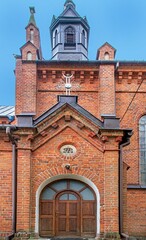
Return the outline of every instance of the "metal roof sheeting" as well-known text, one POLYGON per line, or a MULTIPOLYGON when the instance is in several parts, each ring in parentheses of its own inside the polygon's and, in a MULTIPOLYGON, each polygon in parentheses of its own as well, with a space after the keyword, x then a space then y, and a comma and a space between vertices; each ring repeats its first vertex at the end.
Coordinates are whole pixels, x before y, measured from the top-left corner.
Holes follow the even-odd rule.
POLYGON ((11 116, 15 116, 15 107, 13 106, 1 106, 0 104, 0 116, 4 116, 8 117, 11 116))

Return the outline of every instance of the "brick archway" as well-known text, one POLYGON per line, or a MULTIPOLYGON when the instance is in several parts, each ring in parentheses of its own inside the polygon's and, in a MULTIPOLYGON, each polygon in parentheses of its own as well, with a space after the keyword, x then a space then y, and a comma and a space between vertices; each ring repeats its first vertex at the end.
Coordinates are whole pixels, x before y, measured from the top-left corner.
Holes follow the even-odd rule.
POLYGON ((81 181, 85 183, 91 187, 95 193, 97 201, 97 213, 96 228, 97 230, 96 235, 97 237, 100 233, 100 196, 99 191, 95 184, 89 179, 83 176, 72 174, 64 174, 56 176, 55 176, 45 180, 45 181, 41 183, 36 193, 36 206, 35 223, 35 231, 38 235, 39 231, 39 205, 40 195, 45 186, 57 180, 66 179, 72 179, 81 181))

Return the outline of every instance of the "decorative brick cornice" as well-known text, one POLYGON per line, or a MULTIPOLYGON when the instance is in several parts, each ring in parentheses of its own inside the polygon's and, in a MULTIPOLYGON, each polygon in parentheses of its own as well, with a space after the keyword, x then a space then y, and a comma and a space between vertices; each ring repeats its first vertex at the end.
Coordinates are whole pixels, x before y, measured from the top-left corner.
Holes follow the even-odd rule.
POLYGON ((137 81, 137 84, 140 84, 143 79, 146 79, 146 70, 141 71, 143 70, 127 69, 123 69, 116 72, 116 78, 119 84, 123 84, 122 83, 123 80, 127 80, 127 84, 131 84, 133 82, 137 81))
POLYGON ((103 143, 110 141, 109 140, 108 136, 102 136, 101 139, 103 143))
POLYGON ((77 71, 73 70, 63 70, 59 69, 57 70, 53 70, 45 68, 46 69, 41 68, 43 69, 38 69, 38 80, 43 81, 41 82, 46 82, 51 80, 54 83, 59 82, 57 81, 62 80, 62 75, 65 74, 73 74, 73 80, 79 80, 81 84, 85 83, 85 81, 89 81, 90 84, 93 84, 95 80, 97 80, 99 77, 99 73, 98 69, 93 71, 87 70, 86 71, 82 70, 77 71))
POLYGON ((115 141, 120 143, 121 141, 122 143, 122 136, 117 136, 119 137, 116 137, 115 141))

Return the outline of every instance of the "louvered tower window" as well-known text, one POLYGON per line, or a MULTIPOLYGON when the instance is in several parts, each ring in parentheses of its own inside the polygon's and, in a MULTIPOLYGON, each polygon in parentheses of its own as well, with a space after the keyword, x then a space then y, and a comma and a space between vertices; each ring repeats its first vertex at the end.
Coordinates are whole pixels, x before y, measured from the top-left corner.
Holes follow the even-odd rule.
POLYGON ((83 29, 82 34, 82 43, 85 47, 85 31, 83 29))
POLYGON ((55 47, 58 43, 58 33, 56 29, 55 34, 55 47))
POLYGON ((144 116, 140 118, 139 123, 139 139, 140 155, 140 181, 142 185, 146 185, 146 115, 144 115, 144 116))
POLYGON ((71 47, 76 45, 75 36, 75 31, 73 27, 67 27, 65 30, 65 39, 64 43, 65 41, 65 46, 71 46, 71 47))

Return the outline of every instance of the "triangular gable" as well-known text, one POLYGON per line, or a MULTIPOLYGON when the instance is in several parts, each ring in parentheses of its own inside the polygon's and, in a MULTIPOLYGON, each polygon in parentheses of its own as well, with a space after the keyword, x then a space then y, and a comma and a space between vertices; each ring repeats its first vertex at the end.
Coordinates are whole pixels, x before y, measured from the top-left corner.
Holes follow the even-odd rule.
POLYGON ((35 27, 39 32, 39 29, 35 24, 31 23, 30 23, 24 28, 26 29, 32 26, 35 27))
POLYGON ((36 49, 37 51, 37 47, 31 42, 29 41, 25 43, 20 49, 21 51, 26 47, 30 45, 36 49))
POLYGON ((115 57, 116 51, 116 49, 111 45, 107 42, 103 44, 97 51, 96 59, 98 60, 100 56, 100 53, 103 51, 107 52, 111 52, 113 57, 115 57))
POLYGON ((44 113, 36 119, 34 121, 34 126, 35 126, 43 121, 50 116, 55 114, 55 112, 57 112, 62 111, 62 107, 66 107, 67 106, 69 107, 85 118, 92 123, 100 128, 103 128, 103 122, 98 119, 95 117, 90 113, 78 104, 77 103, 77 96, 67 96, 63 95, 65 96, 59 96, 59 102, 50 109, 44 113))
POLYGON ((75 17, 80 18, 80 15, 75 11, 76 10, 71 7, 67 7, 64 11, 59 17, 75 17))
POLYGON ((74 96, 70 97, 72 98, 71 100, 69 96, 61 96, 60 102, 54 106, 49 110, 36 119, 34 121, 34 125, 35 129, 37 129, 34 136, 32 136, 33 147, 32 150, 34 151, 38 148, 42 146, 53 138, 54 138, 60 134, 61 134, 67 129, 69 129, 76 133, 85 140, 89 142, 100 151, 102 152, 104 151, 102 138, 101 140, 100 135, 100 131, 103 127, 103 123, 77 104, 78 103, 71 103, 77 98, 74 96), (65 101, 65 98, 67 98, 68 102, 65 101), (64 100, 64 104, 63 102, 61 103, 62 100, 64 100))
POLYGON ((33 145, 32 146, 32 151, 34 151, 42 146, 52 139, 57 137, 61 134, 68 129, 74 133, 75 133, 80 137, 91 144, 93 146, 99 150, 99 151, 104 152, 104 142, 102 141, 102 137, 100 140, 100 136, 99 136, 90 128, 86 126, 80 127, 79 125, 71 124, 71 122, 65 122, 65 120, 63 125, 61 120, 57 122, 56 126, 55 127, 55 123, 51 125, 46 127, 46 129, 39 129, 39 130, 32 138, 33 145))
POLYGON ((63 12, 61 13, 63 14, 60 14, 59 18, 62 17, 74 17, 81 18, 79 14, 77 12, 73 7, 69 5, 70 6, 67 6, 63 12))
POLYGON ((114 51, 116 51, 116 50, 112 45, 107 42, 105 42, 98 50, 98 51, 105 47, 106 46, 107 46, 114 51))
POLYGON ((30 136, 31 141, 32 139, 33 145, 33 151, 40 147, 46 143, 51 139, 55 137, 66 129, 69 128, 76 132, 76 133, 89 142, 97 148, 102 152, 104 151, 103 144, 105 142, 107 142, 109 137, 112 136, 116 137, 116 141, 122 141, 123 136, 127 138, 131 132, 131 130, 124 129, 120 129, 119 123, 119 119, 111 116, 107 117, 104 117, 104 122, 101 121, 79 105, 77 102, 77 96, 60 95, 58 98, 59 102, 50 109, 37 118, 33 120, 33 124, 32 126, 35 130, 35 134, 30 136))
POLYGON ((80 20, 84 26, 88 29, 90 28, 88 24, 88 22, 86 18, 87 17, 81 17, 76 10, 72 5, 68 5, 64 10, 57 18, 55 17, 52 18, 51 27, 50 25, 50 30, 61 21, 64 22, 64 21, 68 21, 70 19, 74 18, 75 21, 80 20))

